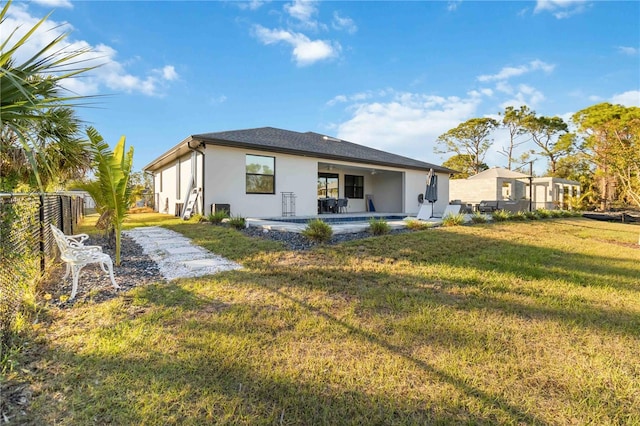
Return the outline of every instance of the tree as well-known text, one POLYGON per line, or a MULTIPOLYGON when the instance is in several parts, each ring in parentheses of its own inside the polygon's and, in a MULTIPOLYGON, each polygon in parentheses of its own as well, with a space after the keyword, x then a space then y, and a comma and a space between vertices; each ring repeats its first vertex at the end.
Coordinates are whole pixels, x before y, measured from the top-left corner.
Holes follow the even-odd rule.
POLYGON ((146 208, 149 201, 148 198, 149 191, 153 188, 153 178, 148 174, 142 171, 138 172, 131 173, 129 182, 131 189, 132 199, 132 203, 135 203, 139 200, 143 200, 146 208))
POLYGON ((487 152, 493 141, 488 138, 490 134, 499 124, 496 120, 489 118, 473 118, 459 125, 455 128, 438 137, 436 141, 438 146, 434 149, 436 153, 454 153, 461 156, 467 156, 469 166, 476 174, 482 171, 482 165, 487 152))
POLYGON ((595 174, 600 183, 601 209, 606 210, 611 202, 615 200, 640 206, 640 108, 602 103, 587 108, 577 112, 572 118, 578 127, 578 131, 583 138, 582 150, 590 155, 596 167, 595 174))
MULTIPOLYGON (((477 173, 473 163, 473 159, 467 154, 458 154, 451 157, 442 164, 442 166, 461 172, 453 175, 452 179, 465 179, 477 173)), ((486 170, 490 167, 485 163, 480 164, 480 171, 486 170)))
POLYGON ((39 188, 35 175, 39 176, 43 188, 47 190, 61 189, 64 183, 70 180, 81 178, 89 168, 91 159, 86 140, 80 137, 80 121, 76 116, 74 110, 68 107, 57 107, 51 109, 48 120, 26 120, 22 126, 24 130, 29 132, 29 138, 35 147, 33 155, 36 161, 36 173, 33 173, 28 153, 13 129, 4 123, 0 128, 0 191, 13 192, 17 190, 33 190, 39 188))
POLYGON ((107 231, 108 235, 113 235, 115 239, 115 265, 120 266, 120 253, 122 224, 131 203, 131 188, 129 181, 133 160, 133 146, 125 155, 125 136, 121 137, 112 152, 109 146, 95 129, 88 127, 87 132, 93 154, 96 179, 83 186, 89 193, 95 201, 97 211, 101 214, 97 224, 107 231))
POLYGON ((575 135, 568 133, 568 125, 559 117, 554 117, 536 116, 534 112, 523 119, 523 127, 531 136, 533 141, 540 149, 533 153, 547 157, 549 164, 549 169, 552 176, 555 176, 558 160, 563 157, 570 154, 574 147, 575 135))
POLYGON ((81 96, 64 96, 62 84, 64 80, 88 71, 96 67, 81 67, 82 59, 78 58, 91 50, 87 47, 70 51, 61 45, 68 34, 64 34, 57 37, 22 64, 15 64, 14 58, 19 50, 25 46, 39 27, 45 22, 49 15, 45 16, 20 39, 15 41, 16 29, 5 29, 6 16, 12 1, 8 1, 0 12, 0 31, 3 35, 3 40, 0 44, 0 121, 2 125, 2 134, 8 138, 7 143, 3 141, 0 145, 0 151, 7 156, 20 155, 22 161, 29 164, 38 187, 43 188, 39 172, 50 166, 46 162, 49 157, 43 154, 35 123, 46 122, 56 122, 60 108, 71 108, 77 105, 79 100, 88 98, 81 96), (12 149, 17 145, 21 147, 20 152, 12 149))
POLYGON ((519 138, 528 132, 524 126, 524 120, 533 113, 527 106, 521 106, 519 110, 512 106, 508 106, 503 113, 498 113, 503 116, 501 125, 509 131, 509 143, 507 147, 502 147, 500 154, 507 156, 507 167, 510 171, 512 168, 512 162, 517 161, 514 157, 514 149, 528 141, 528 139, 523 140, 519 140, 519 138))

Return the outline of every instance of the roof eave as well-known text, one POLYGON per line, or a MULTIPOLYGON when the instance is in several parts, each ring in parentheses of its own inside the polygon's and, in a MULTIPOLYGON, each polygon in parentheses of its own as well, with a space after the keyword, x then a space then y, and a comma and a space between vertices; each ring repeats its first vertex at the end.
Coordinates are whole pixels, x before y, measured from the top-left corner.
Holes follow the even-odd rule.
POLYGON ((265 152, 273 152, 285 154, 290 154, 338 161, 355 162, 372 165, 427 171, 432 168, 437 172, 445 173, 449 174, 456 173, 456 171, 443 167, 426 163, 425 167, 407 165, 373 160, 354 159, 353 157, 347 157, 286 148, 272 147, 244 142, 230 141, 219 139, 205 138, 199 135, 195 135, 190 138, 208 145, 223 146, 235 148, 245 148, 265 152))
POLYGON ((179 157, 183 154, 185 150, 190 150, 190 146, 189 143, 194 140, 193 136, 189 136, 179 143, 151 162, 142 168, 143 171, 151 171, 156 170, 164 165, 168 163, 172 160, 179 157))

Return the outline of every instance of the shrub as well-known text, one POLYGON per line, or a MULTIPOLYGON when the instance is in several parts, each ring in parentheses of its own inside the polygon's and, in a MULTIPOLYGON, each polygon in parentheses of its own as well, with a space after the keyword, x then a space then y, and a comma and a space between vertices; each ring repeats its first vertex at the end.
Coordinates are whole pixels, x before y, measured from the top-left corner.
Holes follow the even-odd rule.
POLYGON ((426 222, 418 220, 412 219, 406 221, 406 226, 408 229, 415 230, 422 230, 427 229, 433 227, 433 222, 426 222))
POLYGON ((485 223, 487 222, 487 218, 484 214, 477 211, 472 214, 471 219, 472 223, 485 223))
POLYGON ((526 211, 525 214, 527 218, 527 219, 534 220, 538 220, 539 218, 536 212, 537 211, 526 211))
POLYGON ((562 210, 555 209, 550 211, 550 216, 553 218, 557 218, 562 217, 562 210))
POLYGON ((519 211, 511 215, 511 219, 515 221, 523 221, 527 219, 527 216, 526 212, 522 211, 519 211))
POLYGON ((494 221, 498 222, 507 221, 507 220, 511 219, 512 215, 509 211, 503 210, 498 210, 493 212, 492 213, 492 217, 494 221))
POLYGON ((228 220, 228 224, 232 227, 236 229, 242 229, 246 227, 246 219, 240 216, 234 216, 228 220))
POLYGON ((208 221, 213 224, 218 224, 222 223, 223 220, 229 217, 229 216, 226 211, 222 210, 224 211, 217 211, 208 215, 207 218, 208 221))
POLYGON ((543 208, 544 209, 537 209, 536 212, 537 216, 541 219, 543 219, 551 217, 551 211, 543 208))
POLYGON ((302 232, 302 235, 312 241, 317 242, 326 242, 330 240, 333 234, 333 230, 330 225, 319 219, 314 219, 309 221, 306 227, 302 232))
POLYGON ((382 235, 387 233, 392 229, 385 219, 379 219, 371 218, 369 221, 369 231, 375 235, 382 235))
POLYGON ((464 214, 460 213, 456 214, 449 214, 445 215, 442 219, 442 225, 445 226, 459 226, 464 224, 464 214))
POLYGON ((189 219, 189 223, 190 222, 198 223, 206 221, 205 217, 201 214, 197 213, 193 213, 189 219))

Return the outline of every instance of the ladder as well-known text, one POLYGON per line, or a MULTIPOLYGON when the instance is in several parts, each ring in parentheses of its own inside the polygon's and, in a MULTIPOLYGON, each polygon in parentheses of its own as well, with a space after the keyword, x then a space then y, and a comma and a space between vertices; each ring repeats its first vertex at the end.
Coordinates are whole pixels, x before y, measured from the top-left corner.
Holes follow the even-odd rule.
POLYGON ((182 219, 185 220, 189 219, 191 216, 197 200, 201 192, 201 188, 197 187, 198 188, 192 188, 189 193, 186 200, 184 209, 182 213, 182 219))

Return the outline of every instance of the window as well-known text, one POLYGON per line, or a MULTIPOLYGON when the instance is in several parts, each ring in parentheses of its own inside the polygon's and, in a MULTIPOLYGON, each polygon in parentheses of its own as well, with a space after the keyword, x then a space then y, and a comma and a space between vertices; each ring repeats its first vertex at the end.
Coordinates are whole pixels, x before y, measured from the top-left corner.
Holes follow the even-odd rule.
POLYGON ((345 182, 344 193, 346 198, 360 199, 364 198, 364 176, 346 175, 344 177, 345 182))
POLYGON ((338 198, 338 174, 326 173, 319 173, 317 183, 317 190, 318 198, 324 198, 328 197, 333 198, 338 198))
POLYGON ((246 155, 246 194, 275 194, 275 158, 273 157, 253 155, 246 155))

